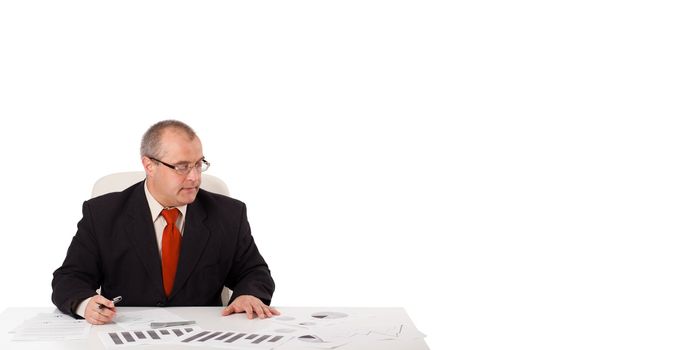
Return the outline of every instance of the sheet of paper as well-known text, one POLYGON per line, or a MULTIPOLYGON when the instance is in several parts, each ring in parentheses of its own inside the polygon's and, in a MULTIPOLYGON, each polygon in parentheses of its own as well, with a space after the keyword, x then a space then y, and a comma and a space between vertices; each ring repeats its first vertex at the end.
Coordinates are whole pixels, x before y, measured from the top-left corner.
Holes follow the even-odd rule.
POLYGON ((14 330, 13 341, 53 341, 79 339, 87 339, 92 325, 84 320, 77 320, 67 315, 59 313, 42 313, 26 321, 14 330))
POLYGON ((350 324, 355 324, 372 317, 372 315, 360 314, 354 314, 333 310, 325 310, 313 312, 307 311, 288 314, 283 314, 270 319, 273 324, 270 330, 281 334, 288 334, 293 336, 290 344, 298 343, 300 348, 308 348, 325 349, 336 348, 351 342, 351 338, 352 332, 350 324), (323 336, 321 329, 330 329, 335 330, 336 337, 329 337, 323 336))
POLYGON ((136 311, 129 311, 119 312, 112 322, 116 323, 121 329, 134 330, 150 329, 150 322, 161 322, 184 321, 184 319, 173 313, 162 308, 157 308, 155 309, 136 311))
POLYGON ((228 348, 255 349, 271 349, 280 345, 289 340, 291 337, 271 332, 260 331, 244 332, 229 330, 202 330, 179 341, 179 344, 205 347, 228 348))
POLYGON ((246 332, 227 330, 205 330, 198 327, 177 327, 173 328, 140 330, 128 330, 112 332, 99 332, 100 341, 109 349, 116 349, 140 345, 165 344, 184 345, 202 347, 255 349, 271 349, 286 342, 290 337, 269 332, 246 332))
POLYGON ((406 340, 426 337, 425 335, 417 330, 413 325, 402 323, 377 323, 377 321, 367 323, 363 323, 350 327, 323 327, 312 330, 325 339, 340 339, 357 337, 357 339, 380 340, 406 340))
POLYGON ((270 330, 279 333, 293 335, 293 339, 289 341, 290 345, 298 344, 300 348, 316 348, 323 349, 336 348, 345 344, 358 343, 370 343, 384 341, 406 340, 426 337, 411 324, 391 322, 380 318, 373 314, 353 314, 339 311, 335 309, 306 313, 283 314, 270 319, 272 324, 270 330))
POLYGON ((299 313, 284 314, 271 318, 271 320, 277 323, 292 327, 303 329, 311 329, 315 327, 333 326, 353 322, 357 322, 361 320, 372 316, 370 315, 354 314, 330 310, 322 310, 324 311, 310 312, 306 311, 299 313))

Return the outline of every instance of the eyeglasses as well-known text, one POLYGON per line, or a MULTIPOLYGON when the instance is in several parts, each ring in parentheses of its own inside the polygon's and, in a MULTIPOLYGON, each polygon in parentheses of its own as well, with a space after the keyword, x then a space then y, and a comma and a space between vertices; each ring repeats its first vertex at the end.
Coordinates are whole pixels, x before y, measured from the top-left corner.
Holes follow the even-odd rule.
POLYGON ((172 165, 152 157, 147 157, 169 168, 174 170, 177 174, 182 175, 186 175, 190 173, 192 169, 196 169, 200 172, 204 172, 210 167, 210 163, 204 159, 202 159, 195 164, 187 163, 180 164, 176 165, 172 165))

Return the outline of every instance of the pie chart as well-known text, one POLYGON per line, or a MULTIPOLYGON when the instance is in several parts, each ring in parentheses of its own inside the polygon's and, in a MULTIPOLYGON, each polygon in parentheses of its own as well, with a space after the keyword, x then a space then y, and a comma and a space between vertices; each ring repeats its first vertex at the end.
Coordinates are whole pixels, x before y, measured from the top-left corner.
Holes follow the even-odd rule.
POLYGON ((322 312, 317 312, 311 315, 313 318, 324 319, 338 319, 348 317, 348 315, 344 313, 340 312, 326 311, 322 312))

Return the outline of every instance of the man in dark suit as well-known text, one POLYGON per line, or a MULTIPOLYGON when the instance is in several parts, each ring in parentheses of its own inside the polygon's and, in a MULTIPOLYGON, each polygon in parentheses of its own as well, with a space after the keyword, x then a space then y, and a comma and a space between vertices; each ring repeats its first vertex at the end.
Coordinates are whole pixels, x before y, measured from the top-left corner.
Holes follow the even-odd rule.
POLYGON ((267 265, 256 246, 250 231, 244 203, 225 196, 200 190, 201 174, 210 164, 204 159, 201 142, 192 129, 182 122, 171 120, 156 123, 144 134, 141 147, 141 160, 146 173, 146 179, 120 192, 108 194, 86 201, 83 206, 83 215, 62 266, 54 271, 52 301, 64 313, 82 317, 92 324, 109 323, 117 313, 112 298, 122 296, 122 306, 221 306, 221 291, 225 285, 233 290, 229 305, 222 310, 223 315, 245 311, 250 319, 255 314, 262 318, 280 314, 277 310, 269 306, 274 289, 274 283, 267 265), (96 293, 96 288, 101 288, 101 294, 96 293))

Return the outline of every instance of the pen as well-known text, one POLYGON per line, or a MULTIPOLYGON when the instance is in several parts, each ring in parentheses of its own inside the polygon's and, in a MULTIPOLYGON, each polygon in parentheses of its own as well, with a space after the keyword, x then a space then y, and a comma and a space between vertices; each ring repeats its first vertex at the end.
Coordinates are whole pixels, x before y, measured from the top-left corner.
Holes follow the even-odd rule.
MULTIPOLYGON (((114 303, 112 304, 116 304, 122 300, 122 296, 118 296, 114 298, 113 298, 112 302, 114 303)), ((98 308, 101 309, 106 308, 108 307, 103 304, 98 303, 98 308)))
POLYGON ((161 328, 177 326, 189 325, 196 324, 196 322, 192 320, 188 321, 184 321, 168 322, 152 322, 150 323, 150 327, 154 329, 161 328))

